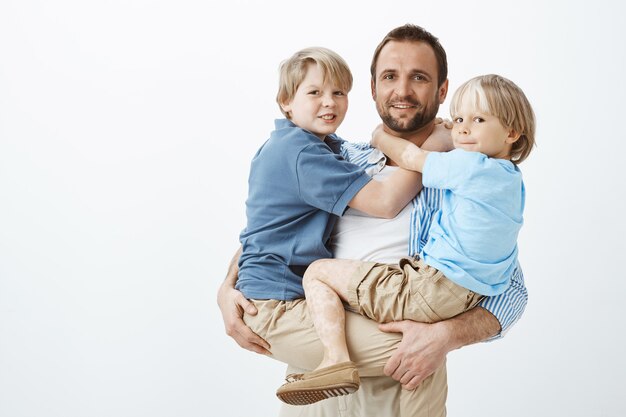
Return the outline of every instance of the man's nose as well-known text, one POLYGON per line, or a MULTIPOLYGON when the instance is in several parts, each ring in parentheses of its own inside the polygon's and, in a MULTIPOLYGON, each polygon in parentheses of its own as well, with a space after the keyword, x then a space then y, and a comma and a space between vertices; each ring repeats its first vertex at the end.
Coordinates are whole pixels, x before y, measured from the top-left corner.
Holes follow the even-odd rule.
POLYGON ((396 94, 401 97, 405 97, 411 95, 412 92, 410 88, 410 84, 408 80, 404 79, 399 79, 395 87, 396 94))

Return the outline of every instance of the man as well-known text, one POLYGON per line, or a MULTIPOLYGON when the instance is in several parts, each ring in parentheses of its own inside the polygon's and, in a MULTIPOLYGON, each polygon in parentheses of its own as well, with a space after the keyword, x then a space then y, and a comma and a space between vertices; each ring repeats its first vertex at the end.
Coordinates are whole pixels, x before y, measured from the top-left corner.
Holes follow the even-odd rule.
MULTIPOLYGON (((404 321, 380 325, 380 330, 394 334, 379 332, 376 324, 353 313, 346 315, 346 328, 350 353, 365 363, 361 387, 355 395, 328 400, 304 408, 284 407, 281 415, 324 416, 347 415, 341 409, 348 408, 349 415, 445 415, 446 382, 444 357, 452 350, 497 336, 508 329, 522 314, 527 298, 520 267, 511 276, 510 289, 498 297, 488 297, 477 307, 452 319, 432 324, 404 321), (379 375, 375 358, 384 349, 389 349, 390 358, 384 365, 384 374, 401 383, 390 383, 391 379, 379 375), (369 357, 369 350, 364 348, 378 349, 376 355, 369 357), (400 392, 400 385, 410 391, 400 392)), ((435 128, 435 116, 447 93, 447 62, 445 52, 436 38, 418 26, 406 25, 390 31, 375 51, 371 68, 371 88, 378 112, 388 132, 431 150, 450 150, 450 141, 427 140, 435 128)), ((438 191, 425 188, 398 217, 377 232, 362 216, 346 213, 336 226, 334 252, 336 257, 390 262, 386 257, 398 259, 402 256, 417 254, 428 233, 431 215, 440 207, 438 191), (380 238, 399 235, 406 244, 401 251, 398 245, 380 238), (365 247, 382 246, 381 253, 368 256, 365 247), (350 227, 349 221, 357 221, 357 227, 350 227), (364 231, 373 233, 367 238, 363 238, 364 231), (393 230, 405 230, 397 234, 393 230)), ((243 324, 242 311, 254 316, 255 308, 233 288, 237 277, 236 254, 218 294, 218 300, 228 334, 244 348, 260 353, 269 353, 270 345, 243 324)), ((373 174, 382 174, 393 164, 373 148, 346 143, 342 152, 345 158, 366 168, 373 174)), ((308 337, 315 339, 315 330, 307 327, 305 302, 293 310, 299 310, 302 329, 292 328, 287 330, 302 345, 293 351, 300 353, 309 346, 308 337)), ((314 365, 320 358, 311 358, 314 365)))

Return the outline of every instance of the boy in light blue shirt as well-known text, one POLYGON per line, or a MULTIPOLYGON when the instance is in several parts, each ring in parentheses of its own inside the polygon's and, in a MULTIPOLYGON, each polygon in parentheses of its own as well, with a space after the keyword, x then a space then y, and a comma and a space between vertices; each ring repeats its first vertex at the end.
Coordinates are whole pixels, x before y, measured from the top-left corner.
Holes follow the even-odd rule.
POLYGON ((468 80, 456 92, 452 100, 451 113, 453 121, 452 138, 456 149, 448 153, 424 151, 410 142, 390 135, 380 126, 374 133, 372 143, 403 168, 423 172, 423 186, 442 190, 443 194, 442 207, 433 220, 428 239, 418 259, 406 258, 394 265, 336 259, 325 259, 315 262, 307 269, 303 281, 308 307, 324 349, 323 360, 314 371, 295 376, 276 393, 282 400, 293 404, 307 404, 336 395, 336 391, 352 379, 356 368, 349 355, 345 342, 344 329, 338 325, 345 314, 343 301, 352 309, 381 323, 406 319, 423 322, 435 322, 455 316, 475 306, 483 296, 494 296, 506 290, 509 278, 517 263, 517 236, 522 225, 525 194, 521 173, 517 165, 526 159, 534 145, 535 121, 531 106, 521 89, 508 79, 495 75, 485 75, 468 80))

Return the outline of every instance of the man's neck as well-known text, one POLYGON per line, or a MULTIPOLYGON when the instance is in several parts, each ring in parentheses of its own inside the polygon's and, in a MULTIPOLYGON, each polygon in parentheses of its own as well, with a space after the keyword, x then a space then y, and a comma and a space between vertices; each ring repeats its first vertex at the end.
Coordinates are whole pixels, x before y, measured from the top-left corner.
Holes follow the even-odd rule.
MULTIPOLYGON (((424 126, 418 130, 409 132, 398 132, 388 129, 385 125, 384 129, 389 133, 393 135, 411 142, 417 146, 421 147, 429 136, 431 135, 433 131, 435 126, 434 121, 432 121, 425 126, 424 126)), ((392 166, 398 166, 395 162, 388 157, 387 158, 387 165, 392 166)))

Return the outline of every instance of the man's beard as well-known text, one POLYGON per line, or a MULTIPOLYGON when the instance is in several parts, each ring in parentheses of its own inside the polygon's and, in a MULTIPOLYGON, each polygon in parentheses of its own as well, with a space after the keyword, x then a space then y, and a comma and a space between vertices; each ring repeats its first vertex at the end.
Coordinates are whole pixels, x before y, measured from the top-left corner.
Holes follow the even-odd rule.
POLYGON ((438 110, 438 104, 429 106, 419 110, 420 104, 416 102, 412 102, 411 104, 417 106, 418 110, 414 116, 410 119, 397 119, 392 116, 391 115, 388 110, 383 113, 382 109, 379 107, 379 114, 384 124, 390 129, 396 132, 407 133, 413 132, 418 130, 430 123, 436 117, 438 110))

